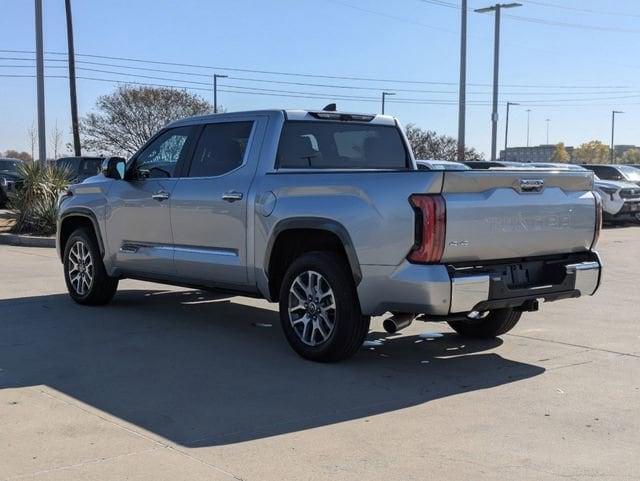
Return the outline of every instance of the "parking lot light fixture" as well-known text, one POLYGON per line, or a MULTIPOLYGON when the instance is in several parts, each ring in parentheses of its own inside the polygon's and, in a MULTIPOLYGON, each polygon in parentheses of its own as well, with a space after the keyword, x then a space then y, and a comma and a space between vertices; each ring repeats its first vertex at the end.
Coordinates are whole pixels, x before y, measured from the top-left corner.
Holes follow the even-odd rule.
POLYGON ((613 164, 615 159, 614 146, 615 124, 615 118, 616 114, 622 114, 625 112, 621 111, 613 110, 612 113, 612 119, 611 136, 610 157, 610 164, 613 164))
POLYGON ((491 153, 491 160, 496 161, 497 140, 498 108, 498 87, 499 65, 500 22, 500 18, 501 10, 507 8, 515 8, 523 5, 519 3, 511 3, 503 4, 497 3, 495 5, 474 10, 478 13, 485 13, 494 12, 495 16, 494 35, 494 54, 493 77, 493 87, 492 114, 491 118, 492 126, 491 153))
POLYGON ((395 95, 395 92, 389 92, 383 91, 382 94, 382 101, 381 112, 384 116, 385 112, 385 102, 386 96, 391 96, 395 95))

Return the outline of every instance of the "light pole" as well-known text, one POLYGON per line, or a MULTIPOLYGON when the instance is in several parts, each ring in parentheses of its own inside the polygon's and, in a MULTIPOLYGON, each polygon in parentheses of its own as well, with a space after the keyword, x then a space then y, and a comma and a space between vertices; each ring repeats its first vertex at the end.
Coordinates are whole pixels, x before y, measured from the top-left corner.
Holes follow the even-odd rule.
POLYGON ((499 64, 500 23, 501 11, 504 8, 512 8, 522 6, 518 3, 513 3, 503 4, 497 3, 495 5, 475 10, 475 12, 480 13, 494 12, 495 16, 494 35, 494 54, 493 77, 493 82, 492 121, 491 161, 496 161, 497 138, 498 108, 498 88, 499 64))
POLYGON ((46 138, 45 115, 44 80, 43 37, 42 6, 42 0, 35 0, 35 22, 36 44, 36 66, 37 88, 38 133, 39 155, 39 161, 46 162, 46 138))
POLYGON ((465 161, 465 133, 466 111, 466 65, 467 21, 467 0, 462 0, 461 5, 461 32, 460 55, 460 68, 459 91, 458 137, 457 150, 458 161, 465 161))
POLYGON ((615 115, 625 113, 622 111, 613 110, 612 113, 612 117, 611 138, 610 159, 610 164, 614 163, 614 145, 615 123, 615 115))
POLYGON ((385 112, 385 100, 386 96, 392 96, 396 94, 393 92, 387 92, 383 91, 382 94, 382 99, 381 112, 384 116, 385 112))
POLYGON ((545 118, 546 126, 546 145, 549 145, 549 132, 550 120, 548 117, 546 120, 545 118))
POLYGON ((505 132, 505 145, 504 149, 505 155, 505 160, 508 160, 507 156, 508 142, 509 117, 510 106, 513 106, 520 105, 519 103, 511 102, 507 102, 506 105, 506 111, 505 132))
POLYGON ((529 147, 530 139, 530 115, 531 109, 528 109, 526 110, 527 114, 527 141, 526 146, 529 147))
POLYGON ((220 78, 226 78, 229 76, 218 74, 214 74, 214 113, 218 112, 217 91, 217 79, 220 78))

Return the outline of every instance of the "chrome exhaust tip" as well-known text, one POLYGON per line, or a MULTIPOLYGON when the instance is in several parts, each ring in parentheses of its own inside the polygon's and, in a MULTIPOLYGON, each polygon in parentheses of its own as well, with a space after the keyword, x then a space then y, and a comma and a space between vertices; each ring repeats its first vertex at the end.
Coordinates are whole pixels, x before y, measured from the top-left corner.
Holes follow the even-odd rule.
POLYGON ((407 327, 412 323, 416 316, 415 314, 409 313, 398 313, 400 314, 395 314, 391 317, 383 321, 383 327, 387 333, 393 334, 407 327))

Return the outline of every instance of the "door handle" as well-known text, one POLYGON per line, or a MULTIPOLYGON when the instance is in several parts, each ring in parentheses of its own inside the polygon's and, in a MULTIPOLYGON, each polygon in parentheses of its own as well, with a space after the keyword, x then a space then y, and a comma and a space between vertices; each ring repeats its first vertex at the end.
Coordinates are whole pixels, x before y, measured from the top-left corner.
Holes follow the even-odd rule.
POLYGON ((161 202, 161 201, 166 200, 170 197, 170 194, 168 192, 164 191, 159 191, 152 194, 152 197, 153 199, 161 202))
POLYGON ((230 191, 228 192, 227 192, 222 195, 222 199, 230 203, 244 199, 243 198, 243 193, 235 191, 230 191))

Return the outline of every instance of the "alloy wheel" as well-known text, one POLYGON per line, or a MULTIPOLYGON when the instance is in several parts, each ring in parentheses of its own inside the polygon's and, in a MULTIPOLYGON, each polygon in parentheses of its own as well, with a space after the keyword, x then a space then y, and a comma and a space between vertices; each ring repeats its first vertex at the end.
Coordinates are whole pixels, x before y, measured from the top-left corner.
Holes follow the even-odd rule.
POLYGON ((68 274, 69 280, 77 295, 83 296, 87 294, 91 288, 94 280, 94 265, 90 250, 84 242, 80 241, 76 241, 69 251, 69 261, 68 274))
POLYGON ((295 278, 289 291, 288 311, 290 324, 302 342, 310 346, 319 346, 328 340, 334 330, 336 318, 336 306, 334 293, 328 281, 319 273, 315 271, 305 271, 295 278))

